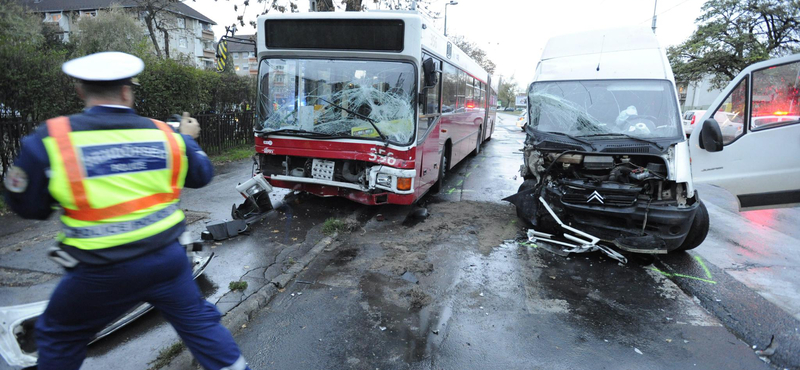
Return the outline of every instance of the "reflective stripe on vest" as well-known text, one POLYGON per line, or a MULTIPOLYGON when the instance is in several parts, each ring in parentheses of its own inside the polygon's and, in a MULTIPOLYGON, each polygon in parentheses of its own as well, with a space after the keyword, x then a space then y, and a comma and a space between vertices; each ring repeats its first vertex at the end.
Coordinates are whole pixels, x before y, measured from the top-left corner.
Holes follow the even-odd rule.
POLYGON ((64 208, 66 215, 72 219, 87 221, 96 221, 124 215, 160 204, 170 202, 180 198, 180 189, 177 184, 181 170, 181 153, 176 140, 173 135, 174 131, 164 123, 156 120, 151 120, 159 129, 165 133, 170 148, 172 172, 171 185, 172 193, 159 193, 103 208, 92 208, 87 201, 81 168, 75 155, 75 151, 69 136, 71 129, 68 117, 59 117, 46 121, 49 134, 56 142, 67 174, 77 210, 64 208))
POLYGON ((53 196, 64 208, 64 214, 61 218, 64 231, 58 235, 62 243, 86 250, 96 250, 127 244, 150 237, 178 225, 184 218, 183 212, 178 208, 179 197, 188 163, 184 152, 185 144, 180 136, 163 122, 152 120, 158 129, 142 129, 102 130, 72 132, 68 117, 59 117, 46 121, 49 137, 45 139, 45 147, 51 160, 50 191, 53 196))
POLYGON ((177 211, 178 207, 175 203, 163 209, 136 220, 90 226, 82 227, 72 227, 68 226, 62 222, 63 231, 66 238, 93 238, 110 236, 122 234, 140 229, 154 224, 167 218, 177 211))

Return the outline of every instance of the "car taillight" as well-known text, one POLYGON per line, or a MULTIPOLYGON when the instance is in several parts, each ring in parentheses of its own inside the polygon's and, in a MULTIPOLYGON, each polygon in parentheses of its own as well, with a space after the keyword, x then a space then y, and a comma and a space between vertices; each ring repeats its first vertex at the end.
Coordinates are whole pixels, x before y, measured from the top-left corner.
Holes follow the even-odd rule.
POLYGON ((695 123, 696 115, 693 115, 691 120, 690 125, 694 125, 695 123))

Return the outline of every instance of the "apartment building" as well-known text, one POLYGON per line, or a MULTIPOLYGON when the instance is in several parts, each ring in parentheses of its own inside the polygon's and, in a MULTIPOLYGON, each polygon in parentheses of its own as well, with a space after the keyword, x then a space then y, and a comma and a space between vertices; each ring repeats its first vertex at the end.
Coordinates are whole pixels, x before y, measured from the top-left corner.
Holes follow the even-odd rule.
MULTIPOLYGON (((258 70, 257 59, 255 53, 255 46, 246 44, 237 43, 232 40, 228 40, 228 63, 231 63, 237 75, 248 76, 257 76, 258 70)), ((240 35, 236 34, 235 39, 239 39, 256 40, 255 35, 240 35)))
MULTIPOLYGON (((168 12, 162 12, 162 22, 168 26, 170 58, 187 57, 199 68, 214 68, 215 53, 214 48, 215 37, 211 27, 215 22, 182 2, 176 2, 169 5, 168 12)), ((81 17, 91 17, 102 16, 102 12, 113 4, 120 6, 129 11, 132 17, 136 17, 142 24, 146 30, 143 13, 140 7, 140 3, 135 0, 17 0, 17 2, 26 7, 29 11, 41 14, 43 22, 57 24, 63 31, 63 40, 68 41, 71 33, 77 30, 76 24, 81 17)), ((164 35, 156 30, 156 36, 160 49, 164 50, 164 35)))

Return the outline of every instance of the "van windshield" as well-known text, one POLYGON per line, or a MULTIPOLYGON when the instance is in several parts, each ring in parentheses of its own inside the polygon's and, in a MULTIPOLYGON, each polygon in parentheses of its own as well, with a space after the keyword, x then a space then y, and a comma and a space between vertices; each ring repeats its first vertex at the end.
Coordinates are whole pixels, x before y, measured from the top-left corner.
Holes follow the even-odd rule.
POLYGON ((280 131, 284 134, 312 134, 336 137, 350 137, 369 140, 381 140, 383 135, 390 142, 402 145, 409 144, 415 132, 414 125, 415 71, 412 64, 403 62, 311 59, 264 59, 259 70, 258 101, 259 121, 255 130, 265 133, 280 131))
POLYGON ((586 136, 607 137, 622 136, 632 136, 640 138, 673 138, 680 137, 681 130, 679 113, 672 84, 665 80, 591 80, 587 81, 534 82, 529 89, 529 114, 531 127, 539 131, 568 134, 577 137, 586 136))

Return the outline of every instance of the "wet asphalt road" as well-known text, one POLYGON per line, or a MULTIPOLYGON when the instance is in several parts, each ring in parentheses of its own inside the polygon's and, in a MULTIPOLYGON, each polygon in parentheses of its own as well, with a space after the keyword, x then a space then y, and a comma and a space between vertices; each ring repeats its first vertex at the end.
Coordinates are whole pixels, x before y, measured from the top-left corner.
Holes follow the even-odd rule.
MULTIPOLYGON (((781 367, 798 368, 797 333, 798 321, 792 316, 799 294, 791 278, 771 283, 777 276, 791 276, 797 267, 797 209, 735 213, 735 200, 722 190, 703 185, 699 189, 711 212, 712 231, 707 242, 693 253, 657 258, 632 258, 626 266, 596 254, 576 256, 565 259, 540 249, 499 241, 489 252, 479 246, 468 224, 446 230, 425 246, 425 261, 434 266, 429 274, 416 274, 417 285, 391 272, 375 268, 375 261, 395 257, 387 244, 406 242, 401 224, 410 207, 379 207, 385 221, 369 220, 360 232, 340 237, 341 245, 322 255, 292 284, 236 337, 254 369, 635 369, 773 369, 754 354, 751 345, 766 346, 771 335, 779 334, 779 351, 772 359, 781 367), (400 299, 411 289, 421 289, 431 297, 421 308, 400 299), (782 239, 776 246, 751 237, 759 235, 782 239), (742 266, 720 261, 741 261, 742 266), (748 241, 741 239, 743 234, 752 234, 748 241)), ((437 222, 436 205, 469 201, 500 203, 499 199, 514 193, 522 180, 517 177, 524 135, 513 124, 514 117, 499 114, 502 122, 480 156, 465 160, 450 173, 443 192, 422 200, 432 211, 431 217, 422 224, 437 222)))
MULTIPOLYGON (((723 190, 701 185, 697 187, 711 214, 712 229, 706 242, 692 253, 651 259, 635 259, 623 266, 595 254, 564 259, 537 248, 507 244, 501 238, 487 251, 475 237, 480 232, 468 223, 438 230, 434 242, 425 244, 424 262, 432 265, 432 271, 413 275, 420 283, 414 284, 385 269, 375 268, 375 260, 396 258, 386 243, 404 243, 408 229, 400 225, 411 207, 364 207, 342 199, 294 198, 244 236, 207 246, 217 255, 198 283, 208 299, 225 312, 301 256, 321 235, 320 226, 327 217, 356 218, 364 228, 340 237, 340 243, 321 255, 236 337, 253 369, 543 369, 576 368, 637 369, 641 368, 770 369, 748 346, 765 346, 774 333, 780 346, 773 360, 785 367, 800 368, 799 300, 800 238, 798 209, 737 213, 735 199, 723 190), (406 295, 412 288, 424 292, 425 304, 409 307, 406 295), (243 293, 228 292, 228 281, 247 280, 250 287, 243 293), (380 223, 374 216, 380 212, 386 220, 380 223)), ((430 208, 476 201, 501 206, 500 199, 515 192, 522 180, 517 178, 524 135, 513 123, 516 117, 500 114, 500 124, 481 155, 465 160, 450 172, 444 191, 421 202, 430 208)), ((49 246, 58 226, 54 222, 24 223, 5 216, 0 231, 0 268, 4 283, 0 288, 0 306, 46 299, 61 273, 55 265, 41 262, 44 247, 49 246)), ((84 369, 144 369, 178 337, 157 313, 152 313, 91 347, 84 369)), ((232 186, 246 178, 251 165, 245 161, 221 167, 213 183, 207 188, 187 191, 183 202, 197 236, 204 220, 228 218, 231 203, 240 201, 232 186)), ((286 191, 276 191, 272 201, 282 205, 286 191)), ((438 221, 436 212, 419 227, 438 221)), ((517 222, 511 213, 504 222, 517 222)))

